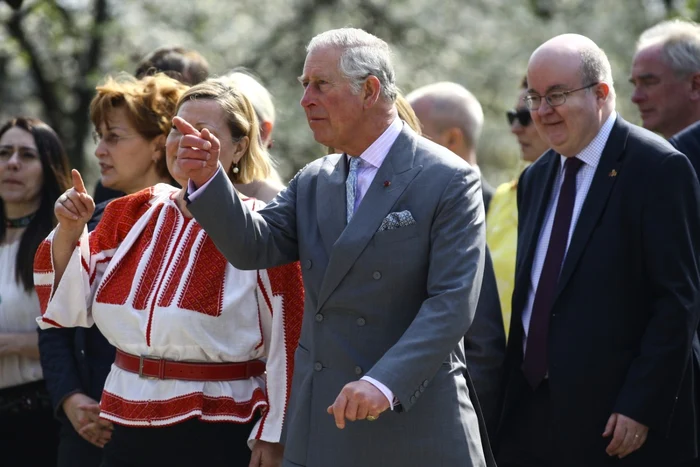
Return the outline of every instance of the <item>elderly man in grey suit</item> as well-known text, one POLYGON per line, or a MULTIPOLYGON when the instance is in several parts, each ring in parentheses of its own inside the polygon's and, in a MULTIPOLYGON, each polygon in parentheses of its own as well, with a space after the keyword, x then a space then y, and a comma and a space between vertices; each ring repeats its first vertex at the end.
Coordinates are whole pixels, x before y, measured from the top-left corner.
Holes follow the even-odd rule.
POLYGON ((284 466, 329 467, 483 466, 492 460, 487 438, 482 440, 477 405, 469 399, 462 339, 474 316, 483 274, 485 244, 483 203, 478 175, 469 165, 451 152, 415 134, 398 117, 394 102, 397 91, 390 50, 385 42, 361 30, 348 28, 325 32, 311 39, 301 79, 304 91, 301 103, 316 141, 344 152, 310 162, 266 208, 254 213, 246 208, 218 164, 219 141, 205 129, 199 131, 177 117, 174 122, 183 133, 174 168, 189 177, 189 209, 233 265, 246 270, 301 261, 305 290, 305 309, 286 423, 284 466))

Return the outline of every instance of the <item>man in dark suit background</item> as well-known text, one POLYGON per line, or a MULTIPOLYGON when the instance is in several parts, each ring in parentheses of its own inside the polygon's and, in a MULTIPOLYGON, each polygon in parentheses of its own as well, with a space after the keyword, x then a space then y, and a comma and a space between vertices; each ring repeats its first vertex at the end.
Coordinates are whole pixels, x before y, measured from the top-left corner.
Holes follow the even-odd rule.
POLYGON ((530 56, 526 102, 539 132, 552 148, 522 174, 518 187, 519 231, 513 311, 506 361, 505 394, 499 434, 499 466, 679 466, 697 456, 690 348, 697 317, 700 282, 698 244, 700 237, 700 188, 687 158, 655 134, 628 123, 616 114, 612 73, 605 53, 588 38, 568 33, 546 42, 530 56))
POLYGON ((477 145, 482 132, 484 117, 481 105, 474 95, 463 86, 453 82, 437 82, 413 90, 406 98, 421 123, 422 132, 424 136, 449 149, 479 171, 485 210, 487 212, 495 189, 486 181, 477 164, 477 145))
MULTIPOLYGON (((505 331, 492 259, 487 247, 483 280, 478 304, 473 323, 466 335, 464 342, 467 365, 490 433, 494 432, 498 414, 498 399, 503 360, 505 355, 505 331)), ((478 170, 476 148, 482 130, 484 118, 482 108, 475 96, 460 84, 449 82, 437 82, 413 90, 406 98, 419 119, 424 136, 449 149, 478 170)), ((488 212, 489 205, 495 189, 489 185, 479 170, 485 211, 488 212)))

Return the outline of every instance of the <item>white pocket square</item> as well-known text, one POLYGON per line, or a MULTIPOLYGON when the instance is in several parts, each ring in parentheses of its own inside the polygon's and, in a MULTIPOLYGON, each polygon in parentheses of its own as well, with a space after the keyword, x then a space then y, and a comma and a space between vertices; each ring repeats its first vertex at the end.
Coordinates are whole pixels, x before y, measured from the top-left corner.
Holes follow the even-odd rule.
POLYGON ((403 227, 412 225, 416 223, 410 211, 407 210, 399 212, 393 212, 387 215, 383 220, 377 232, 396 229, 403 227))

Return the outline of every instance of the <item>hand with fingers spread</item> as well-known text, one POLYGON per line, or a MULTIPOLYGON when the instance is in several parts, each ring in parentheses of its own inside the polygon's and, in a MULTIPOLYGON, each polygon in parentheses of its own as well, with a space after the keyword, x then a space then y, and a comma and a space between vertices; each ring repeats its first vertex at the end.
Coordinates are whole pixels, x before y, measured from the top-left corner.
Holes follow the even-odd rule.
POLYGON ((337 397, 332 406, 328 407, 327 412, 334 416, 336 425, 340 430, 344 428, 346 419, 350 421, 365 420, 373 421, 377 419, 381 413, 390 408, 389 402, 384 394, 376 387, 368 381, 361 380, 346 384, 337 397))
POLYGON ((77 170, 73 169, 72 174, 73 187, 60 196, 56 202, 54 211, 62 234, 73 239, 76 243, 82 233, 85 226, 92 216, 95 209, 95 205, 94 201, 87 191, 81 176, 77 170))
POLYGON ((206 127, 200 131, 180 117, 173 117, 173 125, 182 135, 179 142, 176 158, 177 171, 191 180, 198 188, 214 176, 218 169, 220 142, 206 127))
POLYGON ((614 436, 606 449, 606 453, 610 456, 616 456, 621 459, 640 448, 645 443, 648 433, 648 427, 639 423, 632 419, 621 414, 615 413, 610 416, 606 425, 603 437, 614 436))

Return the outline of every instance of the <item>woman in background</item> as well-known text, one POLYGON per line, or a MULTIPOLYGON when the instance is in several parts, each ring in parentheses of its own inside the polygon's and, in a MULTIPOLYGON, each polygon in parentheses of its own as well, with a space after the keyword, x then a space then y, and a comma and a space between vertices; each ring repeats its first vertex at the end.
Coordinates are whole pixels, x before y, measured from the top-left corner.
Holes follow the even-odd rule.
POLYGON ((53 206, 56 200, 68 186, 69 174, 68 161, 62 144, 54 130, 38 119, 20 117, 11 119, 0 128, 0 232, 0 452, 5 459, 12 453, 20 457, 25 465, 38 466, 55 466, 57 457, 58 425, 54 418, 39 359, 36 319, 40 314, 40 308, 33 280, 33 258, 38 246, 55 225, 53 206), (26 445, 28 440, 41 440, 41 447, 19 451, 18 445, 26 445))

